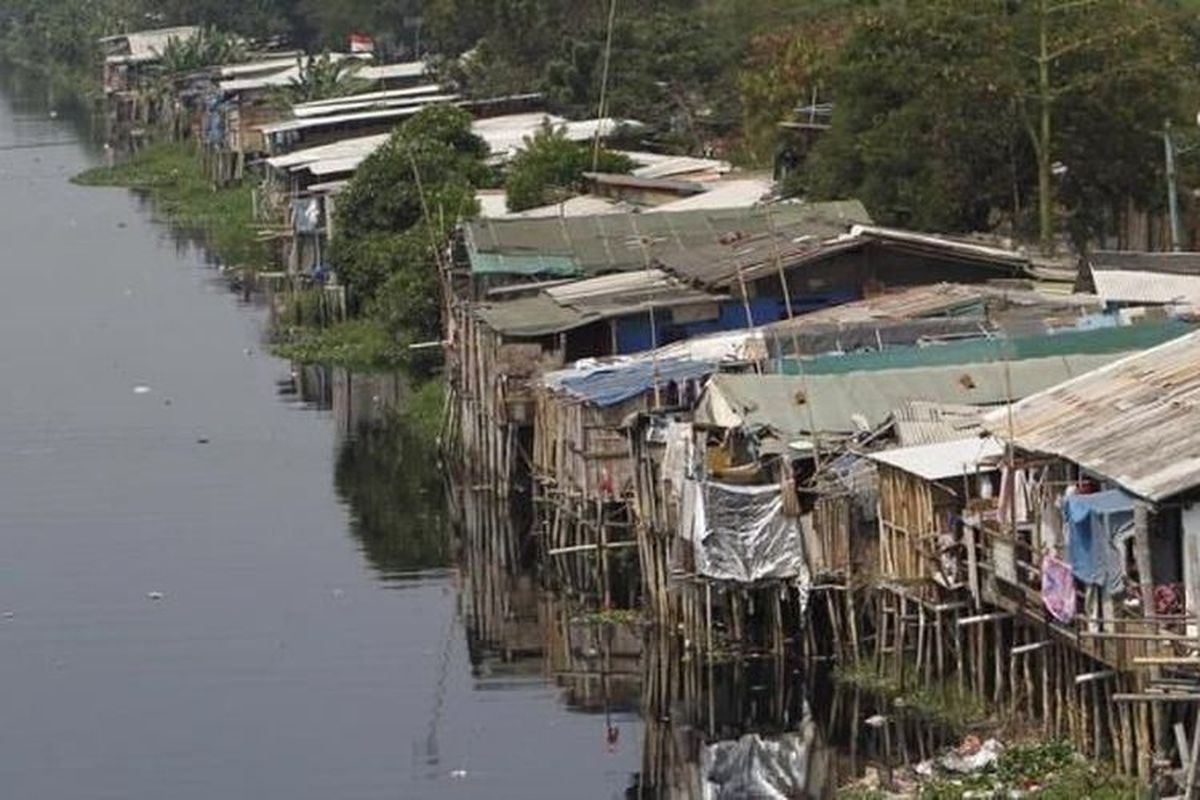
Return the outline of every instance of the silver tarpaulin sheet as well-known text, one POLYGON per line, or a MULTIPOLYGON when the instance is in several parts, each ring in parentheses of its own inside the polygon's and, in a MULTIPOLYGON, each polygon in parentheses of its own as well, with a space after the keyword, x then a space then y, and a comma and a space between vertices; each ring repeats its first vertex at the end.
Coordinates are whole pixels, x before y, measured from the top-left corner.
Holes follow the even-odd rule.
POLYGON ((802 732, 767 738, 756 734, 747 734, 736 740, 718 742, 704 748, 701 767, 704 777, 704 800, 730 800, 748 798, 759 800, 818 800, 831 796, 833 788, 832 774, 827 753, 811 735, 802 732))
POLYGON ((688 526, 692 530, 697 574, 713 579, 749 583, 766 580, 797 580, 807 582, 808 575, 798 518, 784 515, 780 486, 742 486, 708 481, 696 484, 694 492, 684 492, 693 505, 688 526))

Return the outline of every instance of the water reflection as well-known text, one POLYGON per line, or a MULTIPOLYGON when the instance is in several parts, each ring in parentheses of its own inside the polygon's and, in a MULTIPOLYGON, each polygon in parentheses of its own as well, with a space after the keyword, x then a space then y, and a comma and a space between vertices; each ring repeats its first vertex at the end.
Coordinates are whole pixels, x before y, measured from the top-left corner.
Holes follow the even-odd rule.
POLYGON ((387 579, 448 565, 446 523, 441 496, 442 486, 435 462, 416 450, 416 441, 401 425, 364 426, 342 443, 335 465, 335 485, 339 496, 351 511, 351 529, 371 566, 387 579))
POLYGON ((435 454, 420 433, 409 429, 396 411, 407 393, 407 382, 399 374, 359 373, 317 365, 294 365, 289 377, 276 383, 279 396, 313 409, 331 411, 336 422, 334 484, 339 498, 350 510, 350 529, 370 565, 385 579, 394 580, 449 566, 450 556, 443 483, 435 454))

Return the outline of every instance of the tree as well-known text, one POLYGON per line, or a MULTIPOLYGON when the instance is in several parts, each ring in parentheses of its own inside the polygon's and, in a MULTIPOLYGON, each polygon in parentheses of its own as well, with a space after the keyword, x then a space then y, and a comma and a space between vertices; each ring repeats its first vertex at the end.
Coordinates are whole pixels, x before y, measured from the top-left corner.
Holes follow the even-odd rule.
MULTIPOLYGON (((1014 16, 1013 45, 1019 68, 1027 62, 1034 66, 1034 75, 1025 70, 1023 91, 1018 96, 1018 106, 1037 160, 1039 236, 1044 251, 1052 250, 1054 234, 1054 193, 1053 170, 1061 137, 1064 151, 1086 131, 1077 128, 1071 137, 1054 136, 1054 117, 1072 115, 1072 104, 1084 104, 1102 121, 1116 117, 1134 125, 1133 130, 1151 140, 1153 129, 1174 112, 1170 86, 1178 81, 1173 69, 1181 44, 1168 32, 1171 15, 1159 5, 1125 0, 1038 0, 1021 4, 1021 11, 1014 16), (1123 105, 1110 109, 1097 109, 1093 101, 1102 93, 1123 105), (1127 114, 1132 107, 1152 115, 1138 124, 1139 114, 1127 114), (1036 108, 1036 123, 1027 108, 1031 101, 1036 108)), ((1076 151, 1095 167, 1102 163, 1076 151)), ((1110 137, 1088 137, 1092 141, 1111 141, 1110 137)), ((1086 194, 1089 187, 1078 183, 1078 192, 1086 194)), ((1147 148, 1135 146, 1135 153, 1147 148)))
POLYGON ((629 173, 633 168, 633 162, 622 154, 602 149, 594 154, 592 144, 571 141, 566 136, 565 128, 555 128, 548 124, 534 135, 525 139, 524 147, 510 160, 506 174, 505 186, 509 211, 515 212, 552 203, 584 190, 584 172, 629 173))
POLYGON ((185 39, 171 39, 163 49, 157 69, 166 77, 173 78, 211 66, 241 62, 249 59, 249 52, 245 42, 241 37, 223 32, 213 27, 206 27, 198 30, 191 36, 185 39))
POLYGON ((331 244, 331 262, 348 286, 354 307, 383 321, 394 336, 409 343, 440 334, 438 293, 439 283, 438 260, 458 219, 476 213, 475 188, 487 178, 487 144, 472 132, 470 115, 454 106, 427 107, 400 126, 387 142, 361 164, 349 186, 339 197, 335 238, 331 244))
POLYGON ((747 152, 755 162, 764 162, 773 150, 778 137, 778 125, 791 117, 797 107, 816 101, 828 101, 830 79, 838 52, 850 33, 852 18, 847 10, 811 20, 792 29, 759 34, 750 41, 747 56, 739 77, 739 86, 743 116, 743 128, 747 152))
POLYGON ((1057 191, 1071 234, 1079 241, 1102 230, 1106 209, 1129 200, 1146 201, 1156 193, 1161 145, 1153 132, 1176 111, 1180 80, 1175 67, 1179 43, 1168 31, 1172 11, 1162 3, 1128 3, 1121 0, 1079 0, 1078 8, 1089 11, 1088 22, 1054 0, 1063 17, 1042 13, 1043 4, 994 2, 974 4, 930 0, 861 14, 837 59, 831 83, 835 110, 832 130, 816 147, 807 167, 807 190, 815 196, 858 196, 884 222, 948 231, 990 229, 1003 220, 1025 231, 1030 209, 1036 209, 1034 230, 1047 245, 1054 231, 1055 193, 1047 178, 1056 162, 1065 170, 1057 191), (1049 23, 1058 26, 1052 39, 1049 23))
POLYGON ((327 52, 317 56, 301 57, 297 59, 298 74, 279 92, 284 104, 292 105, 356 94, 367 89, 370 84, 354 75, 363 65, 358 59, 337 59, 327 52))

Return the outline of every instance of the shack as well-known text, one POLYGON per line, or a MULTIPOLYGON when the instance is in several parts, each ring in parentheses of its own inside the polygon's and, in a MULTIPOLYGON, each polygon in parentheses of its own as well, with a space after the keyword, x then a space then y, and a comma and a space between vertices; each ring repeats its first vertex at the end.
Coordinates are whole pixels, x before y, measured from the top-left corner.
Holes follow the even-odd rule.
POLYGON ((142 93, 146 83, 154 76, 156 64, 160 62, 164 52, 172 42, 186 41, 198 33, 199 29, 192 26, 174 27, 126 33, 100 38, 99 43, 104 56, 102 82, 107 103, 108 123, 112 129, 154 122, 154 106, 142 93))

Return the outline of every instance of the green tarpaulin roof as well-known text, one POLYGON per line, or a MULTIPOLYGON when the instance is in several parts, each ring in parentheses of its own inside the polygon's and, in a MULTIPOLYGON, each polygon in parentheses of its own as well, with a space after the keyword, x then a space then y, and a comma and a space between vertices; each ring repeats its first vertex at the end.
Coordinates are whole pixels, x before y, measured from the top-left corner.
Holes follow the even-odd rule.
POLYGON ((808 376, 718 374, 712 378, 696 412, 696 421, 723 427, 744 427, 771 431, 778 437, 790 438, 812 432, 828 434, 848 434, 857 431, 856 416, 870 429, 882 424, 895 408, 914 400, 971 405, 992 405, 1007 402, 1011 386, 1012 398, 1017 400, 1115 361, 1125 353, 1045 357, 1020 361, 884 370, 808 376))
POLYGON ((852 225, 869 222, 869 215, 859 201, 839 201, 826 203, 782 203, 766 208, 708 209, 648 214, 628 213, 609 213, 590 216, 537 218, 482 218, 465 223, 464 236, 473 274, 584 276, 641 269, 664 258, 678 259, 686 253, 730 237, 740 238, 774 230, 790 237, 808 236, 827 237, 845 233, 852 225))

